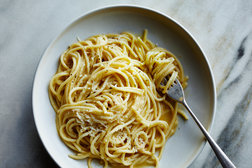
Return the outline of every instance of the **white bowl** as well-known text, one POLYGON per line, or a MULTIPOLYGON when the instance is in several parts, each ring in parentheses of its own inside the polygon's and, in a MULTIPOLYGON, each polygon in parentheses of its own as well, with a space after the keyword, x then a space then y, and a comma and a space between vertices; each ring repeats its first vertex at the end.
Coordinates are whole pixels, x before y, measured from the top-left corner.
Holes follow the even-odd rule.
MULTIPOLYGON (((148 29, 148 38, 153 42, 175 54, 181 62, 184 68, 185 74, 189 76, 189 83, 186 89, 186 100, 199 119, 208 130, 210 129, 213 121, 216 102, 216 96, 213 76, 207 59, 201 49, 192 36, 186 29, 173 19, 161 13, 148 8, 136 6, 129 6, 112 6, 92 11, 80 17, 70 24, 49 46, 46 50, 39 64, 34 81, 33 92, 33 110, 36 126, 41 139, 48 152, 55 161, 61 167, 73 167, 71 168, 87 167, 86 161, 77 161, 70 158, 67 155, 73 152, 62 142, 57 133, 55 122, 55 113, 50 103, 48 96, 48 85, 51 78, 56 71, 60 54, 71 44, 75 42, 77 37, 83 40, 93 35, 107 33, 119 33, 124 31, 128 31, 134 33, 141 34, 144 29, 148 29)), ((160 163, 160 167, 180 168, 189 166, 203 148, 205 141, 201 132, 194 122, 190 116, 188 122, 180 118, 178 128, 175 134, 167 141, 163 155, 160 163)), ((95 164, 95 167, 100 165, 95 164)))

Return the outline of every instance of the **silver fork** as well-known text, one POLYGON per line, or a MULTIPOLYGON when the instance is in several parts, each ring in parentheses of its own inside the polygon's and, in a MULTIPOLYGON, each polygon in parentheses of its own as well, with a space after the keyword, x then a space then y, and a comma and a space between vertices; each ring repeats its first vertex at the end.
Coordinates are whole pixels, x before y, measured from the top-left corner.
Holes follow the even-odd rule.
MULTIPOLYGON (((178 79, 176 79, 176 80, 172 86, 167 90, 167 95, 174 100, 182 104, 188 111, 205 136, 210 145, 215 153, 221 164, 223 168, 236 168, 235 166, 231 161, 221 149, 210 135, 192 111, 186 102, 185 98, 184 97, 184 92, 182 87, 178 79)), ((165 84, 167 82, 166 79, 164 80, 165 84)))

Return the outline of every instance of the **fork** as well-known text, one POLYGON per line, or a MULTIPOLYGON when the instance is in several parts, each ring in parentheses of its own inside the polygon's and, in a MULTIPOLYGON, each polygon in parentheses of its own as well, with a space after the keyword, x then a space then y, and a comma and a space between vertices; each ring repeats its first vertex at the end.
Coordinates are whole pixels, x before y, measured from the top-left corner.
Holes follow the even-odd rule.
MULTIPOLYGON (((198 126, 201 130, 204 135, 212 148, 220 162, 223 168, 236 168, 235 166, 227 156, 218 145, 206 130, 204 127, 193 112, 192 111, 188 105, 184 97, 184 92, 182 87, 178 79, 176 79, 174 83, 166 92, 167 95, 174 100, 182 104, 188 111, 198 126)), ((165 84, 167 82, 166 77, 164 80, 165 84)))

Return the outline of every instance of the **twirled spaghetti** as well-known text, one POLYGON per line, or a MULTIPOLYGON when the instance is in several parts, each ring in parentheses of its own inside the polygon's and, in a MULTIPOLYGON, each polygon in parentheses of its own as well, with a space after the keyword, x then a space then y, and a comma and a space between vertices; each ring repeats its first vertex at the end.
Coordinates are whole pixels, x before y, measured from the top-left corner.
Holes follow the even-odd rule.
POLYGON ((177 126, 177 115, 179 112, 177 103, 162 96, 157 92, 156 88, 164 92, 171 86, 177 77, 185 87, 186 82, 181 65, 175 56, 166 50, 156 46, 147 39, 147 32, 145 31, 142 38, 127 32, 116 34, 98 35, 91 37, 84 41, 79 41, 73 44, 61 55, 58 68, 56 74, 52 77, 49 87, 49 95, 51 103, 56 113, 56 124, 59 135, 63 142, 77 154, 69 156, 75 159, 83 159, 88 158, 88 166, 91 167, 91 160, 95 158, 103 161, 104 167, 113 166, 134 167, 151 165, 157 167, 167 138, 174 134, 177 126), (160 84, 166 76, 169 81, 164 86, 160 84))

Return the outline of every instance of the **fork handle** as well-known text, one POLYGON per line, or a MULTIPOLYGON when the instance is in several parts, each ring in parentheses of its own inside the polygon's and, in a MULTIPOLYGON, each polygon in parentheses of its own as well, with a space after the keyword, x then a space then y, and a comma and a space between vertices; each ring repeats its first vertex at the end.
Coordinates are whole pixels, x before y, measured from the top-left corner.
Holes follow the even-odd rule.
POLYGON ((187 109, 190 114, 201 130, 202 132, 205 136, 210 145, 215 153, 221 164, 223 168, 236 168, 235 166, 227 156, 218 145, 206 130, 204 127, 192 111, 188 105, 185 100, 182 103, 186 109, 187 109))

